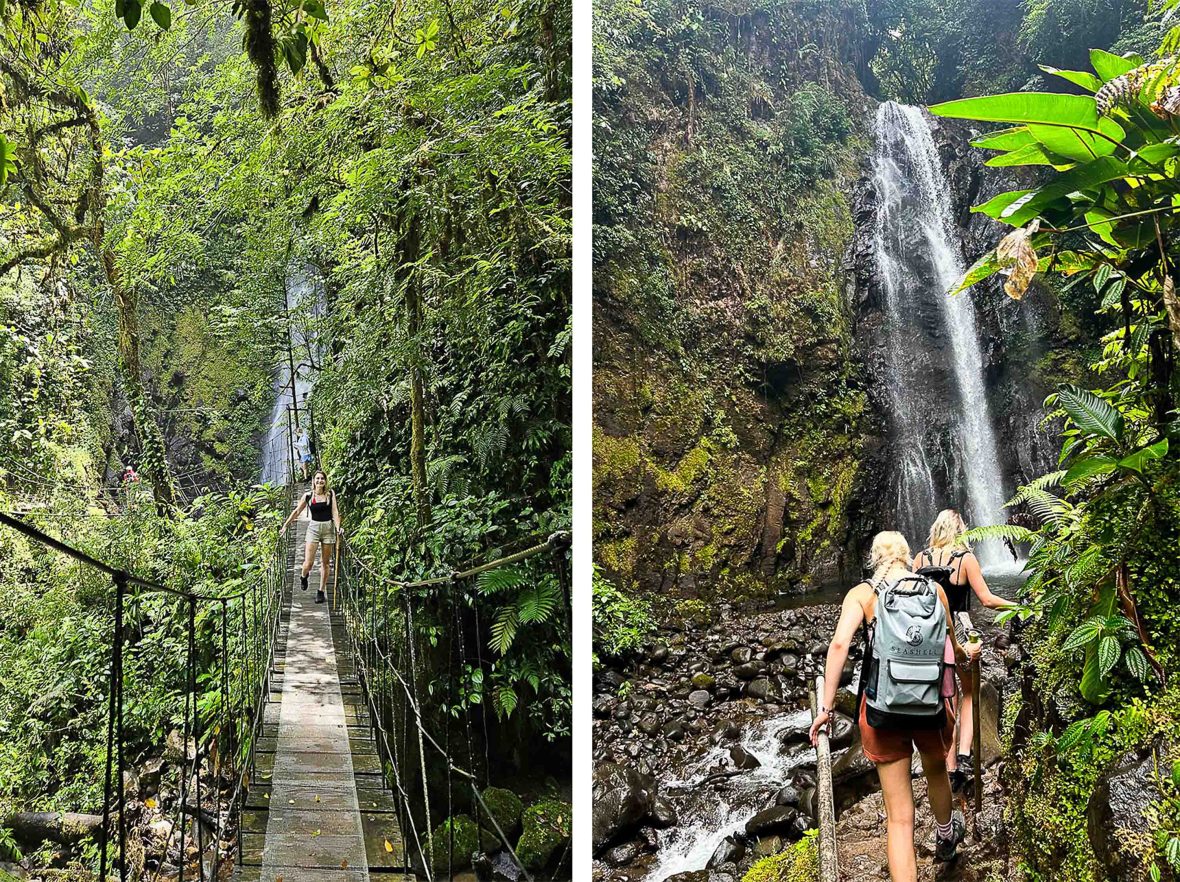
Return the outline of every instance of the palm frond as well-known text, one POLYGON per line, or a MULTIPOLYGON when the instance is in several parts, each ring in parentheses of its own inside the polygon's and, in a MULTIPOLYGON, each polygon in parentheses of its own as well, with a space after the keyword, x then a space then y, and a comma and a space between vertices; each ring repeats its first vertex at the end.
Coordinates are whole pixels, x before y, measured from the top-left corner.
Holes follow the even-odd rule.
POLYGON ((962 538, 972 544, 993 540, 997 541, 1026 542, 1032 541, 1035 536, 1035 532, 1024 527, 1015 525, 1003 524, 974 527, 964 533, 962 538))

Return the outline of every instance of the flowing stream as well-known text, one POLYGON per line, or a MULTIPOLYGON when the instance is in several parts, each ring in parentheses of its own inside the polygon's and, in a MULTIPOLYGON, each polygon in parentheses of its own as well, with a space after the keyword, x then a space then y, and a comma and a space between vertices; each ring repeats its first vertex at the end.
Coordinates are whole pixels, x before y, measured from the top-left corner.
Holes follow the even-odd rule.
POLYGON ((646 880, 658 882, 678 873, 701 870, 726 836, 743 829, 746 821, 767 807, 767 797, 790 780, 792 770, 814 757, 813 749, 805 745, 794 745, 789 751, 781 743, 783 732, 810 723, 810 711, 792 711, 754 723, 743 734, 739 744, 762 764, 758 767, 728 780, 723 796, 707 786, 697 789, 693 786, 711 773, 726 767, 729 744, 717 745, 681 771, 677 777, 662 785, 664 792, 672 794, 681 822, 661 844, 658 860, 647 874, 646 880))
MULTIPOLYGON (((982 347, 969 295, 947 296, 965 270, 950 203, 950 190, 927 119, 919 108, 887 101, 877 109, 873 178, 877 210, 873 233, 875 269, 884 299, 885 388, 890 406, 891 431, 897 466, 893 477, 898 528, 912 540, 923 539, 934 516, 944 507, 961 507, 972 526, 1004 523, 1005 486, 983 370, 982 347)), ((999 543, 983 543, 977 551, 982 564, 990 570, 1011 569, 1014 562, 999 543)))
POLYGON ((321 354, 315 335, 315 325, 326 313, 326 302, 324 285, 317 269, 309 264, 294 264, 288 271, 285 283, 289 319, 287 324, 291 357, 288 358, 286 346, 282 348, 275 381, 275 398, 262 450, 260 479, 262 483, 284 484, 290 476, 292 441, 289 422, 288 410, 294 403, 297 407, 300 426, 308 427, 306 400, 310 395, 321 354), (292 360, 294 364, 294 379, 292 383, 292 360))

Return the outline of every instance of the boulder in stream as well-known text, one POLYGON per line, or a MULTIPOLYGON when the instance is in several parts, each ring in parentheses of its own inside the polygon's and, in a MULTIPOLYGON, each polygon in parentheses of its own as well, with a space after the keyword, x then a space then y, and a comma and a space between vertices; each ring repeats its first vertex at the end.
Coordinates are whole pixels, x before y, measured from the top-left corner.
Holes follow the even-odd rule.
POLYGON ((599 852, 636 828, 649 813, 655 800, 656 787, 653 779, 634 770, 616 763, 606 763, 595 768, 592 791, 593 797, 592 820, 592 842, 595 853, 599 852))

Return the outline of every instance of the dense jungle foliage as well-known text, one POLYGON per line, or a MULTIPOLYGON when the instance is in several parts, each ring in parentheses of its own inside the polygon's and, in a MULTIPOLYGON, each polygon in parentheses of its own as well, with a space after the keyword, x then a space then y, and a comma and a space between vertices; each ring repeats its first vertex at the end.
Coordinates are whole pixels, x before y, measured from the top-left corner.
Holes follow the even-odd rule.
MULTIPOLYGON (((1026 880, 1175 879, 1180 873, 1180 761, 1174 604, 1180 588, 1176 350, 1180 320, 1175 291, 1178 85, 1174 4, 1014 0, 964 3, 782 4, 600 3, 596 43, 596 558, 596 640, 600 654, 623 656, 642 647, 654 620, 678 614, 657 592, 679 597, 700 587, 741 598, 768 552, 759 524, 784 507, 782 544, 801 572, 825 572, 819 537, 838 544, 855 513, 846 490, 876 429, 860 412, 864 376, 846 366, 856 358, 836 266, 852 238, 850 206, 875 99, 935 104, 934 113, 972 121, 980 161, 1024 184, 978 206, 979 213, 1019 228, 970 270, 967 284, 1002 271, 1005 290, 1020 298, 1032 283, 1050 292, 1068 338, 1050 358, 1061 385, 1045 404, 1046 426, 1062 425, 1060 469, 1025 486, 1011 503, 1029 525, 978 532, 1027 542, 1032 554, 1017 634, 1029 654, 1005 709, 1007 840, 1026 880), (1109 809, 1114 791, 1135 818, 1109 809), (758 423, 783 427, 768 441, 758 423), (772 353, 768 342, 804 350, 772 353), (791 379, 776 387, 776 369, 791 379), (805 480, 790 465, 807 464, 805 480)), ((957 296, 1003 297, 998 286, 957 296)))
POLYGON ((1023 638, 1031 653, 1022 692, 1009 708, 1009 810, 1017 825, 1031 878, 1175 878, 1180 872, 1180 747, 1175 738, 1179 633, 1173 608, 1180 589, 1180 516, 1177 395, 1179 391, 1180 305, 1176 291, 1180 220, 1176 184, 1180 150, 1180 68, 1173 53, 1180 30, 1166 34, 1156 57, 1091 51, 1088 69, 1051 71, 1085 94, 1012 93, 953 101, 932 107, 933 113, 1008 125, 976 141, 978 147, 997 152, 989 163, 1045 167, 1039 186, 997 195, 975 209, 1016 228, 966 274, 964 288, 1000 272, 1008 295, 1019 300, 1036 274, 1061 274, 1094 291, 1106 320, 1100 358, 1091 366, 1103 385, 1091 390, 1066 385, 1046 403, 1065 418, 1059 469, 1021 489, 1011 504, 1029 509, 1039 526, 980 529, 1031 544, 1023 614, 1031 620, 1023 638), (1142 764, 1137 793, 1143 818, 1113 840, 1101 831, 1110 810, 1112 769, 1142 764))
MULTIPOLYGON (((275 491, 252 489, 291 324, 316 336, 323 353, 312 398, 319 457, 337 490, 354 549, 391 578, 436 575, 569 528, 570 9, 561 2, 330 2, 217 4, 14 0, 0 4, 0 506, 112 563, 175 585, 229 592, 256 576, 283 514, 275 491), (295 275, 310 272, 325 285, 327 314, 288 313, 295 275)), ((4 531, 0 538, 0 820, 16 809, 98 810, 111 584, 4 531)), ((486 701, 504 742, 519 749, 504 760, 568 779, 570 647, 561 586, 553 568, 526 565, 472 594, 484 622, 486 671, 454 673, 467 705, 486 701)), ((182 694, 164 662, 152 694, 133 710, 137 756, 148 752, 173 725, 182 694)), ((173 636, 176 605, 163 600, 142 610, 162 633, 173 636)), ((216 646, 202 642, 202 658, 216 665, 216 646)), ((419 624, 426 643, 437 628, 428 618, 419 624)))

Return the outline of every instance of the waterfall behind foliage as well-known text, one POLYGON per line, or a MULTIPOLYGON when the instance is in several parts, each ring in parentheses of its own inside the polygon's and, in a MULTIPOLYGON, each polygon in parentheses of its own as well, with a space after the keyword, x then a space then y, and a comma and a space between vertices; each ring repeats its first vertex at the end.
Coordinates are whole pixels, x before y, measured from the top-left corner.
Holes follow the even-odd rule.
MULTIPOLYGON (((877 109, 873 169, 876 209, 873 250, 884 315, 885 388, 889 406, 892 472, 890 480, 898 528, 916 545, 924 543, 931 522, 941 508, 958 507, 972 526, 1003 523, 1006 492, 984 374, 981 342, 969 294, 947 295, 964 273, 964 264, 953 220, 950 193, 928 121, 920 109, 887 101, 877 109)), ((1010 568, 1013 562, 999 543, 986 543, 976 550, 985 568, 1010 568)))
POLYGON ((293 403, 297 405, 299 424, 308 427, 307 400, 310 396, 321 355, 315 334, 315 325, 326 313, 325 289, 317 268, 306 264, 294 264, 288 271, 285 283, 289 320, 287 324, 288 338, 279 349, 280 357, 275 379, 275 398, 262 450, 260 479, 262 483, 284 484, 290 476, 291 448, 292 440, 289 428, 288 409, 293 403), (294 383, 290 366, 294 361, 294 383), (288 358, 287 346, 291 346, 291 358, 288 358))

